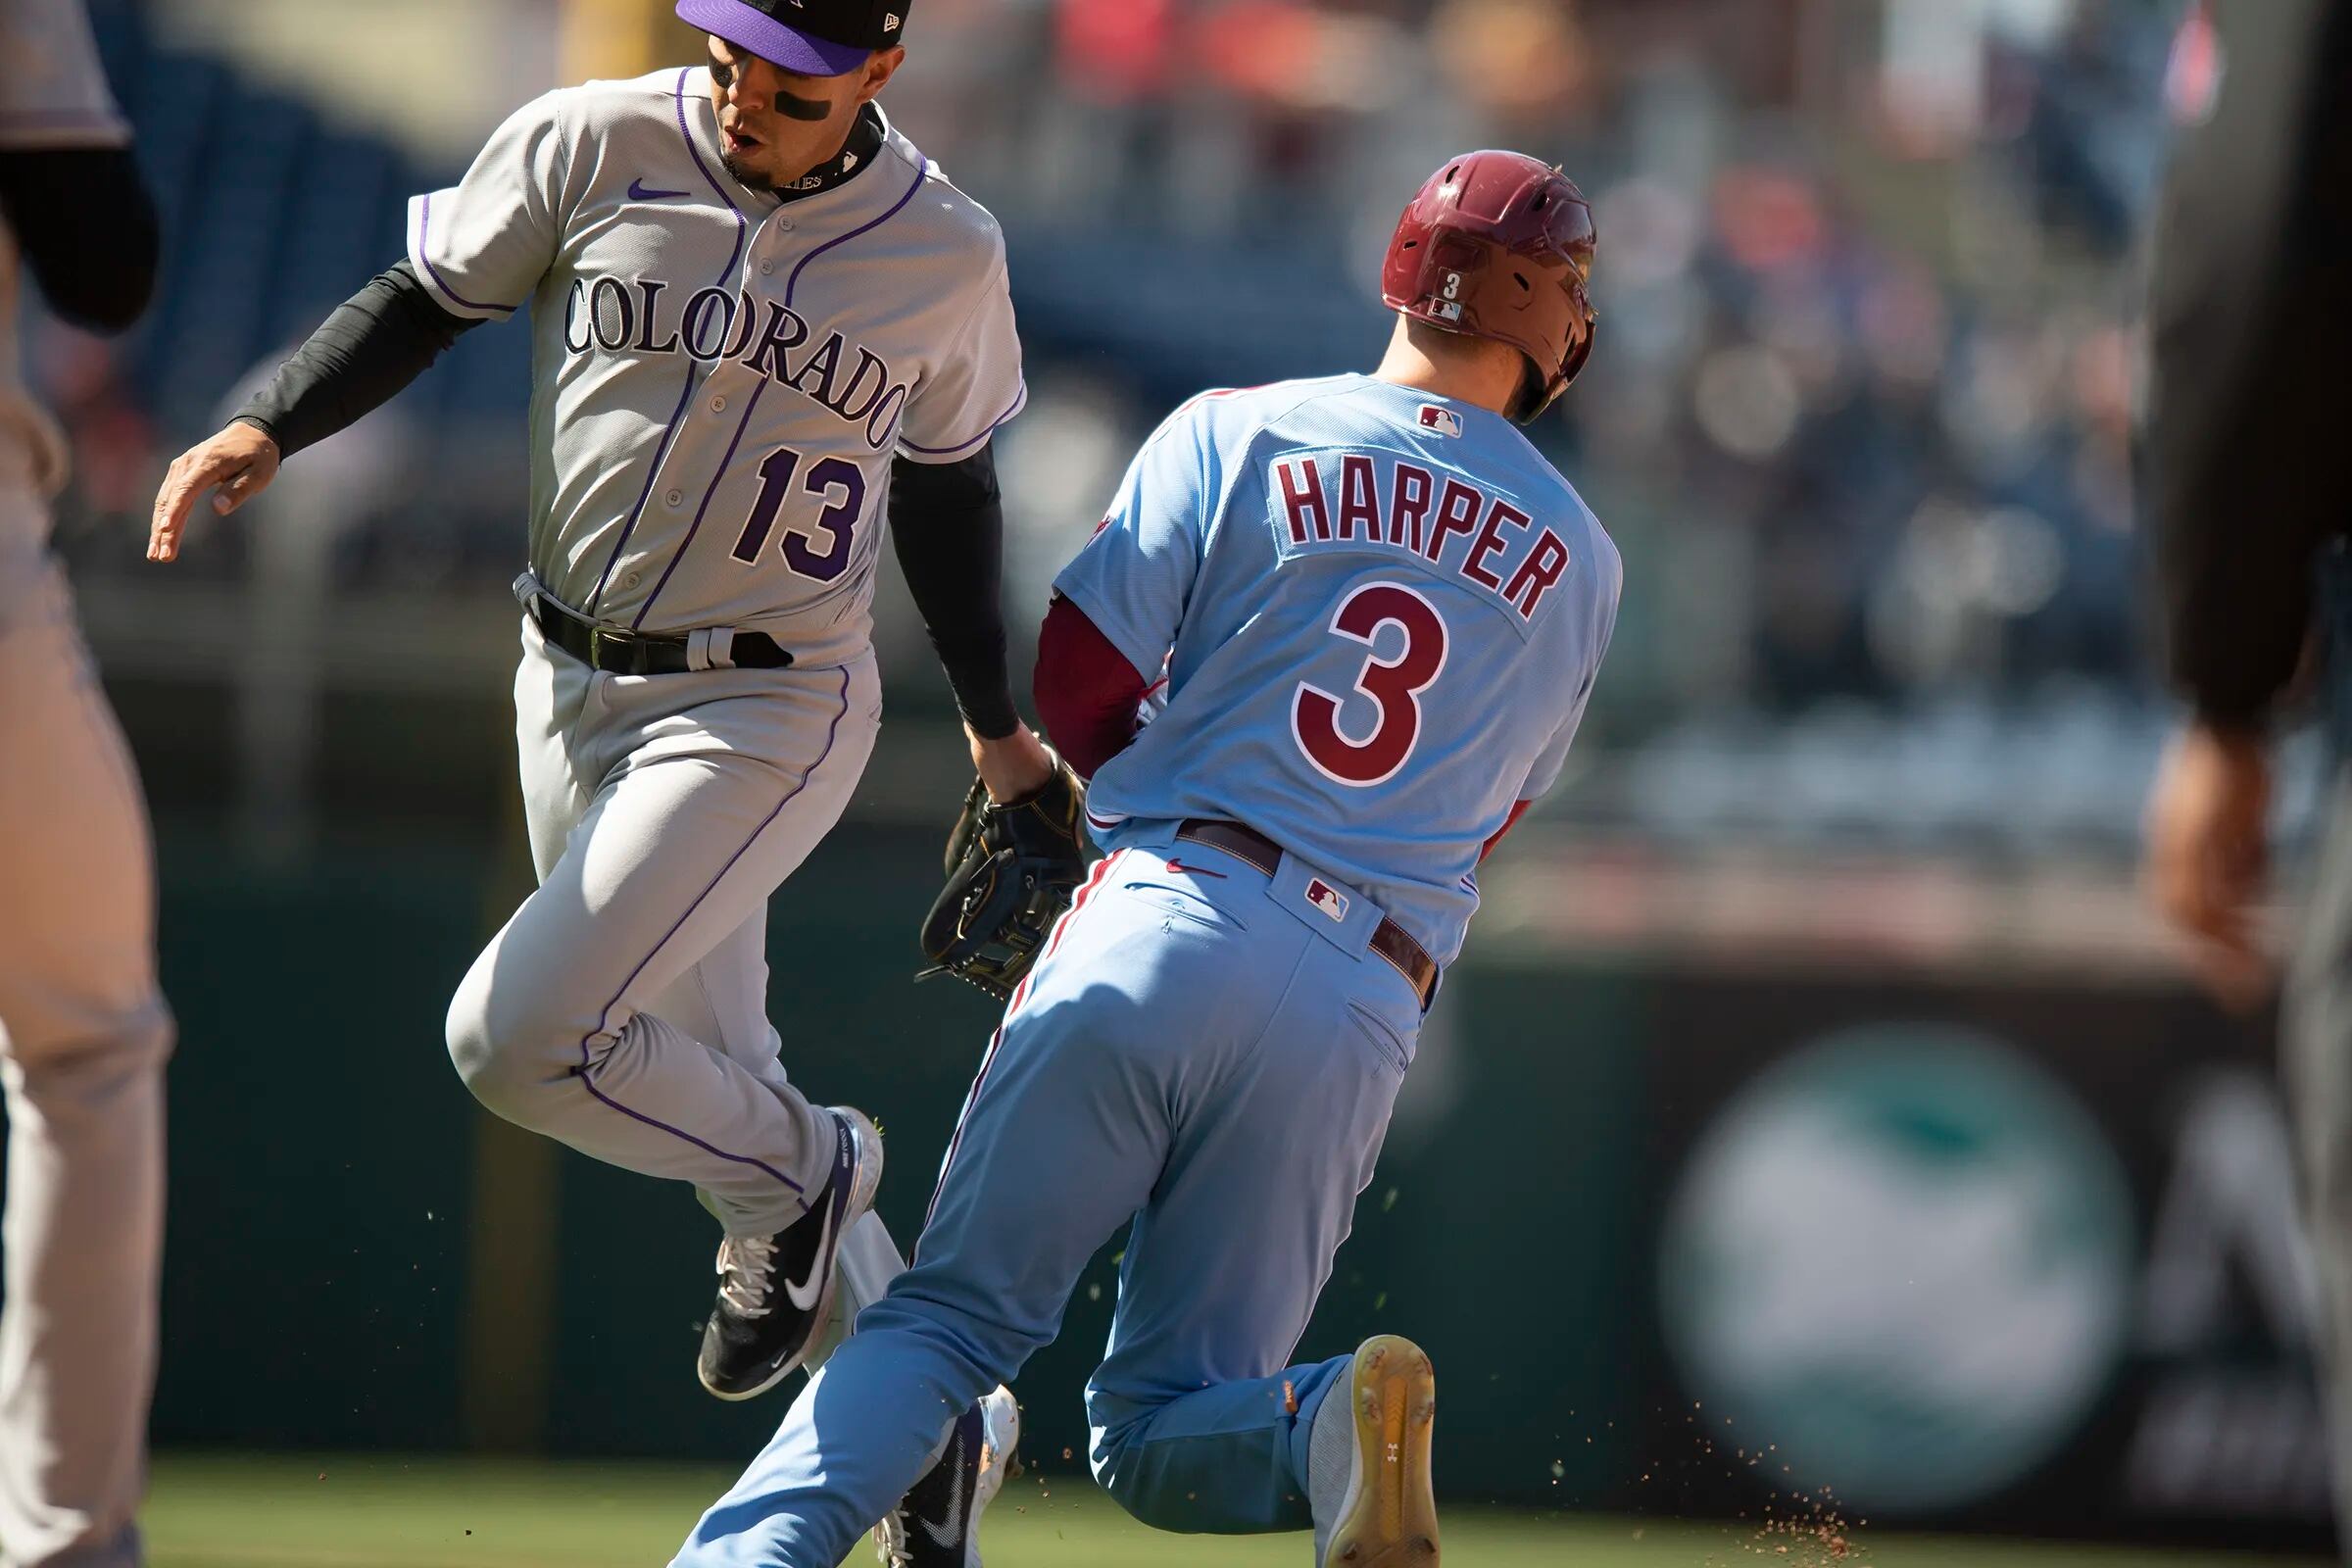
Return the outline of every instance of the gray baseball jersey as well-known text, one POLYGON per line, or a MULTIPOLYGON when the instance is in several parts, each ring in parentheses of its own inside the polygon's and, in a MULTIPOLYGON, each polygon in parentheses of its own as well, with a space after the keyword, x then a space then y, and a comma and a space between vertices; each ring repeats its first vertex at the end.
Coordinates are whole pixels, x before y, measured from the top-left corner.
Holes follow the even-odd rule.
POLYGON ((502 318, 528 301, 534 318, 530 562, 544 588, 604 622, 659 633, 721 626, 766 630, 808 665, 842 662, 864 647, 889 470, 893 456, 942 464, 973 455, 1026 399, 1000 232, 993 219, 888 123, 872 168, 787 205, 736 183, 711 151, 718 138, 705 70, 689 68, 553 91, 510 118, 457 186, 415 198, 410 208, 410 260, 446 310, 466 318, 502 318))

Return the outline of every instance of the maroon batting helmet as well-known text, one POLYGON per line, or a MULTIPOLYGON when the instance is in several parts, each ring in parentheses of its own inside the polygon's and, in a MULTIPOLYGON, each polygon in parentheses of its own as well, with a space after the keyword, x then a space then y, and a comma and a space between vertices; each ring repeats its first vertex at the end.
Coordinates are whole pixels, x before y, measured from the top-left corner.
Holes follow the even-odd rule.
POLYGON ((1488 149, 1452 159, 1427 181, 1401 215, 1383 266, 1383 299, 1391 309, 1444 329, 1502 342, 1522 351, 1544 381, 1540 403, 1521 416, 1531 418, 1557 398, 1580 371, 1591 350, 1595 318, 1587 291, 1596 238, 1589 205, 1576 185, 1555 168, 1521 154, 1488 149))

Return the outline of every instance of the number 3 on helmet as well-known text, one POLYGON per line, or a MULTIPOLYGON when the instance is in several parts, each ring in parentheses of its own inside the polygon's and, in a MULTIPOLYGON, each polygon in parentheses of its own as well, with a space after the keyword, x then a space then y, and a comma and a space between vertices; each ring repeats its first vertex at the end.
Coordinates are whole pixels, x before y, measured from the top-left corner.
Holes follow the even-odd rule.
POLYGON ((1556 169, 1519 153, 1488 150, 1452 159, 1428 180, 1404 210, 1388 249, 1383 271, 1383 299, 1390 308, 1444 329, 1503 342, 1525 353, 1542 380, 1541 393, 1520 416, 1529 420, 1556 400, 1580 371, 1591 352, 1595 320, 1588 290, 1596 238, 1589 205, 1576 185, 1556 169))

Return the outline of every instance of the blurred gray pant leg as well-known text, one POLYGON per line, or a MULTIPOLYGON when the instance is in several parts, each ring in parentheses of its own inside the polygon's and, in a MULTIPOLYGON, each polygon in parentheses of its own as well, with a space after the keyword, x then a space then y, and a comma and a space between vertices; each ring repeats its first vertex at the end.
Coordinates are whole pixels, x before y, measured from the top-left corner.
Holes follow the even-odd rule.
POLYGON ((2304 1209, 2321 1295, 2320 1352, 2333 1442, 2336 1507, 2339 1521, 2352 1525, 2352 771, 2339 767, 2328 794, 2328 820, 2319 873, 2291 959, 2282 1019, 2285 1080, 2296 1141, 2304 1209))
POLYGON ((9 1568, 130 1568, 140 1556, 134 1518, 144 1485, 146 1425, 156 1358, 158 1283, 164 1208, 164 1067, 172 1033, 154 974, 152 859, 143 806, 129 757, 74 626, 63 581, 52 571, 0 629, 0 1082, 8 1111, 5 1307, 0 1309, 0 1563, 9 1568))
POLYGON ((2319 1348, 2332 1441, 2336 1512, 2347 1562, 2352 1562, 2352 561, 2338 548, 2320 562, 2319 619, 2328 658, 2323 698, 2334 768, 2326 796, 2327 823, 2318 873, 2291 954, 2282 1010, 2283 1071, 2296 1144, 2304 1213, 2320 1293, 2319 1348))

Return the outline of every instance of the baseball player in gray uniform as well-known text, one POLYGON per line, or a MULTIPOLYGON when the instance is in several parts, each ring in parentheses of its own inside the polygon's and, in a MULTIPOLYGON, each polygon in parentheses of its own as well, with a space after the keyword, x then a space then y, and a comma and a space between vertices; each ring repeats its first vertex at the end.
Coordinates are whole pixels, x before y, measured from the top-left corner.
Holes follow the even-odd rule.
POLYGON ((157 1287, 164 1210, 163 1070, 173 1031, 155 979, 153 863, 139 783, 75 624, 66 580, 48 550, 51 500, 67 479, 67 443, 23 382, 16 329, 21 279, 29 273, 55 313, 87 329, 121 331, 141 314, 153 285, 158 250, 155 215, 129 151, 130 133, 110 96, 80 0, 0 0, 0 1082, 8 1114, 4 1284, 0 1284, 0 1563, 9 1568, 116 1568, 140 1560, 134 1517, 144 1478, 144 1435, 157 1348, 157 1287))
POLYGON ((997 223, 893 126, 873 101, 904 61, 908 0, 678 0, 677 14, 709 33, 704 65, 553 91, 509 118, 458 184, 411 202, 408 255, 330 318, 233 423, 175 462, 156 503, 150 558, 171 561, 200 496, 224 514, 268 485, 281 460, 352 422, 413 379, 460 331, 529 309, 533 338, 532 499, 515 702, 529 839, 541 881, 463 980, 448 1015, 448 1049, 465 1083, 494 1112, 620 1167, 693 1183, 725 1229, 698 1375, 721 1398, 751 1397, 802 1363, 832 1304, 844 1233, 868 1213, 881 1167, 880 1143, 863 1115, 812 1105, 786 1078, 765 1005, 764 903, 840 816, 871 750, 882 706, 868 627, 886 500, 898 553, 963 710, 977 768, 1002 801, 1045 786, 1054 763, 1012 708, 998 599, 1002 523, 990 437, 1024 405, 1021 364, 997 223))

